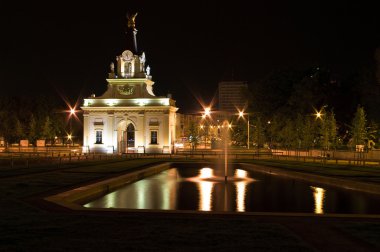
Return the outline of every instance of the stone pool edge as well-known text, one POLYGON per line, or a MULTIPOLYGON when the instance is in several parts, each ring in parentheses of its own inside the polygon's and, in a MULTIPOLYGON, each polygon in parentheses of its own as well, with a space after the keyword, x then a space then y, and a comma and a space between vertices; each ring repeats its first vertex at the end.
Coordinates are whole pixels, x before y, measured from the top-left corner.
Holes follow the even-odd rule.
POLYGON ((94 198, 104 195, 121 187, 127 184, 141 179, 161 172, 167 169, 171 166, 172 162, 167 162, 165 163, 151 166, 147 168, 115 177, 91 184, 83 186, 70 190, 66 191, 53 195, 44 198, 44 200, 55 204, 67 208, 74 210, 88 210, 79 203, 83 203, 94 198))
POLYGON ((319 175, 300 172, 291 171, 273 167, 260 165, 243 163, 238 163, 242 168, 255 171, 262 172, 274 175, 286 176, 287 177, 299 180, 318 183, 327 185, 340 187, 345 189, 354 190, 360 191, 373 194, 380 194, 380 185, 372 183, 367 182, 353 181, 353 180, 337 178, 319 175))

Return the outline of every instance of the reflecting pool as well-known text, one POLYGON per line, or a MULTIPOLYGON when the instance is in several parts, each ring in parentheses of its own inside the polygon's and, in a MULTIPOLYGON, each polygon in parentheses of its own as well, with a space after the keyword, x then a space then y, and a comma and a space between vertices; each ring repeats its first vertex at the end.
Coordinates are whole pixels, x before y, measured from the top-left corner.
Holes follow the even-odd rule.
POLYGON ((218 179, 212 167, 181 167, 177 166, 164 171, 158 174, 130 184, 84 205, 90 208, 116 208, 139 209, 174 210, 222 211, 243 212, 287 212, 314 213, 318 214, 331 213, 380 214, 380 196, 341 188, 321 185, 317 183, 306 182, 272 174, 242 170, 237 168, 232 171, 235 179, 225 183, 223 179, 218 179))

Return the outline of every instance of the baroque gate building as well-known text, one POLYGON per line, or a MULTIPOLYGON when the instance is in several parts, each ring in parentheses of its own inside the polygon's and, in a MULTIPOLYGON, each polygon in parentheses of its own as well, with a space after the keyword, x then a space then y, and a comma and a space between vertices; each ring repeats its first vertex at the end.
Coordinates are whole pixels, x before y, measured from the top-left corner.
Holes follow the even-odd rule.
POLYGON ((176 123, 176 111, 179 109, 175 106, 175 102, 168 94, 168 97, 159 97, 154 95, 153 88, 154 83, 150 74, 150 70, 149 66, 145 66, 146 60, 144 52, 139 53, 137 49, 137 43, 136 39, 137 31, 134 20, 137 14, 129 16, 128 25, 127 36, 132 37, 129 48, 116 57, 116 65, 112 62, 110 66, 110 72, 107 79, 108 87, 105 93, 98 97, 94 95, 85 99, 82 107, 84 119, 83 120, 83 145, 84 151, 106 152, 110 153, 147 152, 156 152, 165 153, 172 152, 174 148, 176 123))

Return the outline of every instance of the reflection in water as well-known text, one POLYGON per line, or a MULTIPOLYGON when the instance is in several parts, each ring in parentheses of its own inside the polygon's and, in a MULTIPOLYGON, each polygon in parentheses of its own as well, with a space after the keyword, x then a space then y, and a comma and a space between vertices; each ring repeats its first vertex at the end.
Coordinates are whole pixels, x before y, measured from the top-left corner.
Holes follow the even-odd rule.
POLYGON ((105 202, 105 207, 107 208, 111 208, 115 206, 116 196, 114 192, 112 193, 110 193, 105 202))
POLYGON ((327 186, 322 188, 314 186, 308 182, 289 179, 278 175, 260 173, 238 169, 233 169, 234 178, 225 183, 224 176, 216 177, 217 172, 208 167, 203 166, 195 169, 191 167, 172 168, 161 173, 130 184, 83 206, 87 207, 141 209, 181 210, 216 211, 253 212, 299 212, 320 214, 337 213, 380 214, 380 197, 373 195, 327 186))
POLYGON ((314 213, 319 214, 323 214, 324 212, 323 208, 324 206, 325 192, 327 191, 324 189, 319 187, 315 187, 311 186, 312 191, 313 189, 314 204, 315 208, 314 209, 314 213))
MULTIPOLYGON (((212 201, 212 193, 214 185, 214 183, 209 181, 204 181, 200 180, 197 182, 199 193, 199 206, 198 210, 203 211, 211 211, 212 201)), ((213 170, 210 168, 202 168, 199 173, 199 178, 201 179, 205 179, 213 177, 213 170)))
POLYGON ((199 195, 199 209, 197 210, 206 211, 211 211, 212 201, 212 192, 214 185, 214 183, 213 182, 205 181, 201 181, 198 183, 199 195))
POLYGON ((135 182, 122 190, 117 190, 99 199, 84 205, 86 207, 122 208, 145 209, 161 209, 168 210, 176 208, 178 196, 177 194, 178 190, 178 182, 180 177, 176 169, 171 169, 155 176, 135 182), (165 184, 161 182, 165 180, 165 184))
POLYGON ((247 183, 242 181, 238 182, 236 182, 236 195, 237 193, 236 202, 236 210, 239 212, 245 212, 245 203, 246 189, 247 183))
MULTIPOLYGON (((236 211, 241 212, 245 212, 245 204, 247 185, 248 183, 245 181, 240 181, 235 183, 236 189, 236 211)), ((247 178, 248 176, 247 171, 239 169, 236 169, 235 172, 235 176, 241 178, 247 178)))

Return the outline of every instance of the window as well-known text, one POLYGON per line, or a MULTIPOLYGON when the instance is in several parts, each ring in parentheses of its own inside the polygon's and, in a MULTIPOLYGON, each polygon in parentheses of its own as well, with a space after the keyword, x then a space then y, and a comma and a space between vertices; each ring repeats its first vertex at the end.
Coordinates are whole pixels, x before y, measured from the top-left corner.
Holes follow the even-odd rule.
POLYGON ((151 131, 151 144, 157 144, 157 131, 151 131))
POLYGON ((98 144, 101 144, 102 142, 102 131, 96 131, 96 142, 94 143, 98 144))

